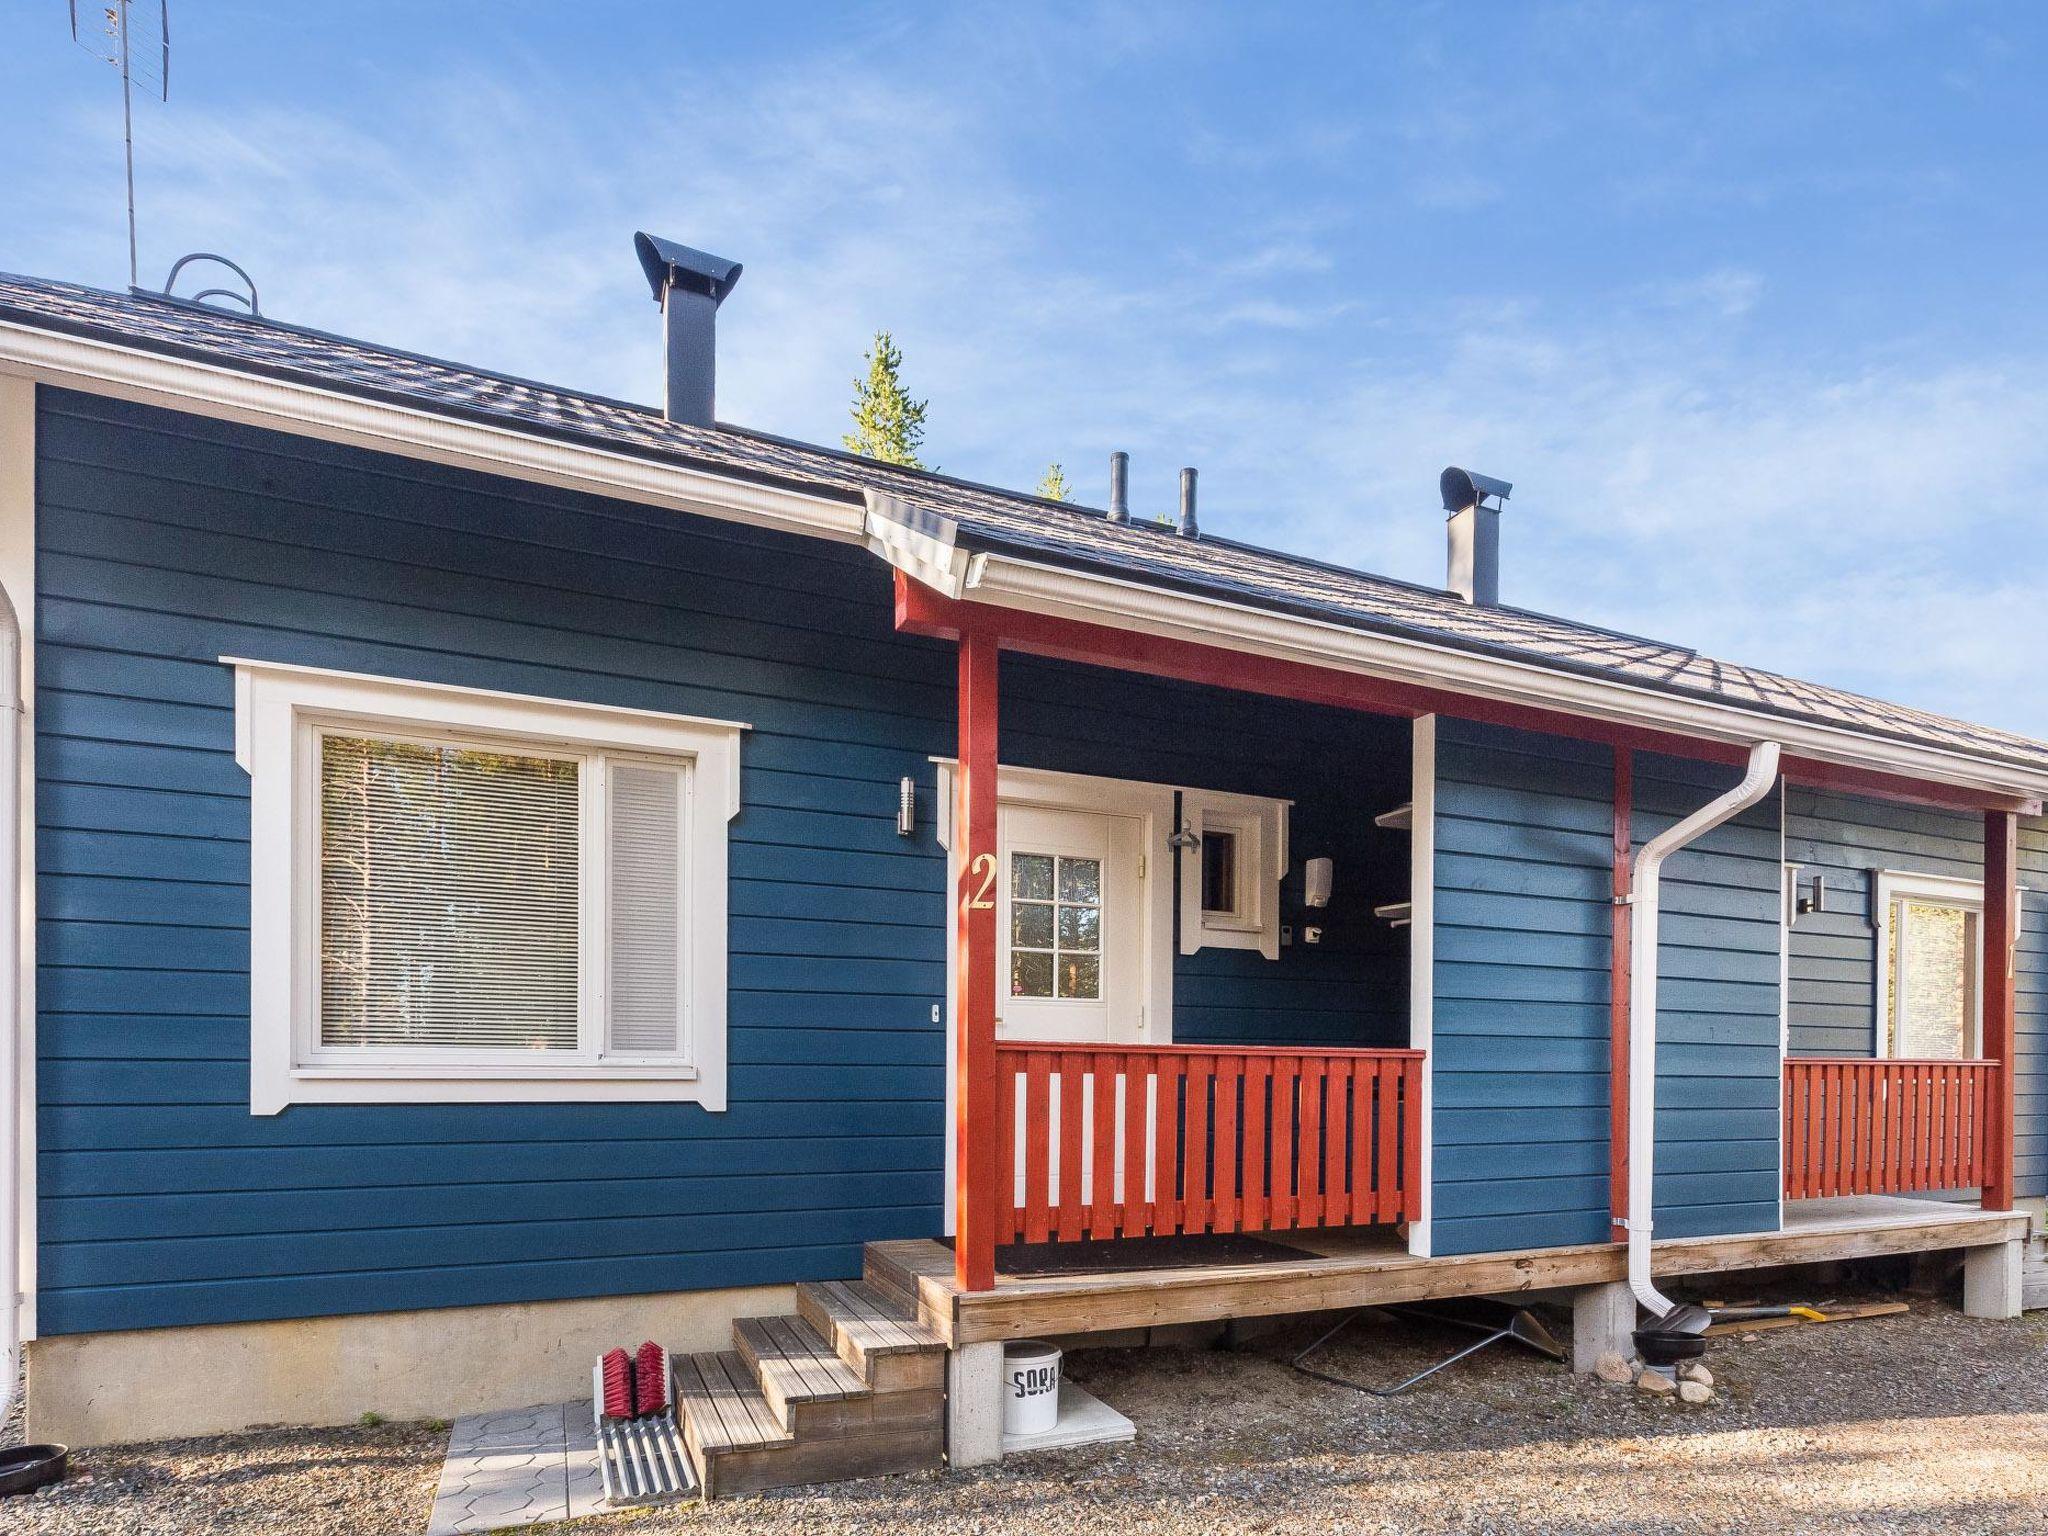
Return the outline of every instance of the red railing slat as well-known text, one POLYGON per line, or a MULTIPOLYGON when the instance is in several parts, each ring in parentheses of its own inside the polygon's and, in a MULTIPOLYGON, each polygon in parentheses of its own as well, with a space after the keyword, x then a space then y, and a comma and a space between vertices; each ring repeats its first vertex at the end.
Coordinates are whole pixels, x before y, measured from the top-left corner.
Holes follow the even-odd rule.
POLYGON ((1984 1106, 1998 1062, 1982 1060, 1929 1060, 1801 1057, 1786 1060, 1783 1102, 1784 1187, 1788 1198, 1968 1188, 1982 1183, 1989 1165, 1984 1106))
POLYGON ((1046 1242, 1205 1231, 1236 1232, 1414 1220, 1419 1214, 1421 1052, 1210 1047, 1106 1047, 1039 1042, 998 1043, 999 1228, 1005 1241, 1046 1242))
POLYGON ((1265 1058, 1251 1057, 1245 1060, 1243 1120, 1243 1196, 1241 1215, 1244 1231, 1268 1230, 1268 1121, 1267 1102, 1272 1064, 1265 1058))

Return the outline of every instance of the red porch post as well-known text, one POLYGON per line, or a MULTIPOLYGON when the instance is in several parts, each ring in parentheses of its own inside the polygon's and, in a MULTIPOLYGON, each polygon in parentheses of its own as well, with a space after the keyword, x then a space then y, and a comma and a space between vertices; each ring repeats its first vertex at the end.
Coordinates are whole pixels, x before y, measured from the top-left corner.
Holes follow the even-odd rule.
POLYGON ((996 942, 997 879, 998 643, 992 631, 964 626, 958 648, 958 763, 955 826, 960 852, 955 922, 958 1046, 956 1053, 956 1282, 963 1291, 988 1291, 994 1286, 995 1215, 998 1205, 996 1010, 997 1005, 996 942))
POLYGON ((2004 810, 1985 813, 1983 948, 1982 1055, 1997 1063, 1988 1086, 1983 1129, 1986 1172, 1982 1189, 1982 1205, 1989 1210, 2012 1210, 2015 1138, 2015 947, 2019 924, 2017 877, 2017 815, 2004 810))
POLYGON ((1610 1206, 1613 1240, 1625 1241, 1628 1214, 1629 1080, 1631 1012, 1631 909, 1626 900, 1631 891, 1633 751, 1625 746, 1613 750, 1613 828, 1610 981, 1610 1206))

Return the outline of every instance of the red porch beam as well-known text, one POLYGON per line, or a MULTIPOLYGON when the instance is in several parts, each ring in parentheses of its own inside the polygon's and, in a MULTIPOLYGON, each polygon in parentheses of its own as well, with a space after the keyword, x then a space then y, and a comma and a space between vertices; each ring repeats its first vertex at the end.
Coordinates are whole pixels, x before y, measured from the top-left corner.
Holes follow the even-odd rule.
MULTIPOLYGON (((900 632, 953 640, 969 629, 982 628, 999 635, 1003 648, 1059 659, 1316 704, 1410 718, 1428 713, 1518 728, 1687 759, 1740 766, 1748 757, 1744 746, 1610 722, 1294 661, 1016 609, 949 599, 898 570, 895 574, 895 620, 900 632)), ((2037 812, 2039 803, 1789 755, 1781 758, 1781 775, 1789 782, 1950 809, 2037 812)), ((1768 734, 1767 722, 1759 720, 1759 734, 1768 734)))
POLYGON ((1632 886, 1632 846, 1633 752, 1617 747, 1613 755, 1613 823, 1610 973, 1610 1198, 1612 1233, 1615 1241, 1625 1241, 1629 1212, 1628 1167, 1630 1111, 1629 1081, 1631 1013, 1631 908, 1627 902, 1632 886))
POLYGON ((1980 1054, 1997 1064, 1988 1087, 1984 1127, 1986 1172, 1982 1189, 1982 1205, 1987 1211, 2013 1209, 2015 1138, 2015 954, 2019 923, 2017 835, 2018 818, 2010 812, 1996 811, 1985 814, 1982 1040, 1980 1054))
POLYGON ((955 894, 956 992, 954 1012, 959 1031, 955 1065, 956 1134, 955 1279, 961 1291, 984 1292, 993 1289, 998 1197, 998 1065, 996 1056, 998 823, 998 643, 993 633, 971 626, 958 636, 958 763, 955 826, 959 847, 959 883, 955 894))

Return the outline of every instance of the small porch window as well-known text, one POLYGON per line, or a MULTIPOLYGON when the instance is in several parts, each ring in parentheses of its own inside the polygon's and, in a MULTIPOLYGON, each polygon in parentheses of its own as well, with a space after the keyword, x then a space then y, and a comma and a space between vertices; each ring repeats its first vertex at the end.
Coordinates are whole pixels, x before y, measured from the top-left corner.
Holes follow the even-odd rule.
POLYGON ((1181 953, 1190 954, 1204 948, 1238 948, 1258 950, 1271 960, 1279 957, 1279 882, 1288 867, 1288 801, 1189 789, 1182 794, 1182 831, 1199 841, 1181 857, 1181 953))
POLYGON ((1981 883, 1948 877, 1881 870, 1877 876, 1878 938, 1878 1056, 1913 1059, 1970 1059, 1980 1054, 1983 896, 1981 883))

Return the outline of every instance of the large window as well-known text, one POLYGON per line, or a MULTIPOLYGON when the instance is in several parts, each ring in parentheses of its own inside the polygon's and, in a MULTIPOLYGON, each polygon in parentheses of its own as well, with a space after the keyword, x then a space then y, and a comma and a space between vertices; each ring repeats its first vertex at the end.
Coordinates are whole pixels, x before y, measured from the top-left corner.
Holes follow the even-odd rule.
POLYGON ((238 668, 238 754, 252 775, 252 1106, 265 1113, 299 1100, 685 1098, 723 1107, 725 981, 725 823, 737 808, 737 725, 243 662, 238 668))
POLYGON ((1981 1023, 1982 891, 1979 883, 1945 877, 1885 871, 1877 875, 1879 945, 1878 1054, 1898 1058, 1967 1059, 1978 1055, 1981 1023))

